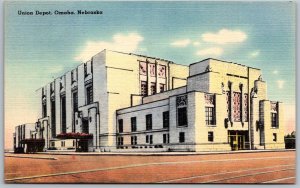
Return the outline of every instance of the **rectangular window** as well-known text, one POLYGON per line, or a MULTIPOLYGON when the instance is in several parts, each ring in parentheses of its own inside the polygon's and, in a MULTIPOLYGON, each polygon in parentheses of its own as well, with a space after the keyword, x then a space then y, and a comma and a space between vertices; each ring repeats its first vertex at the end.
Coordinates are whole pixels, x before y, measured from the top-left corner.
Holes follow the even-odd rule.
POLYGON ((277 142, 277 133, 273 133, 273 141, 276 142, 277 142))
POLYGON ((214 140, 214 136, 213 132, 208 132, 208 140, 209 142, 213 142, 214 140))
POLYGON ((271 124, 272 128, 278 128, 277 119, 277 113, 271 113, 271 124))
POLYGON ((152 82, 151 83, 151 89, 150 87, 151 91, 151 95, 156 94, 156 83, 152 82))
POLYGON ((118 122, 118 127, 119 133, 123 133, 123 119, 119 119, 118 122))
POLYGON ((65 147, 65 141, 61 141, 61 147, 65 147))
POLYGON ((179 142, 181 143, 185 142, 185 133, 184 132, 180 132, 179 135, 179 142))
POLYGON ((159 87, 160 89, 160 93, 165 91, 165 84, 161 84, 160 82, 159 87))
POLYGON ((134 132, 137 130, 136 125, 136 117, 131 117, 131 131, 134 132))
POLYGON ((163 111, 163 128, 169 128, 169 111, 165 111, 164 113, 163 111))
POLYGON ((42 116, 45 117, 47 116, 47 110, 46 99, 45 102, 43 100, 42 111, 42 116))
POLYGON ((87 101, 87 105, 93 103, 93 87, 92 86, 88 86, 86 89, 87 101))
POLYGON ((183 107, 181 108, 177 108, 177 118, 178 126, 187 126, 187 107, 183 107))
POLYGON ((147 89, 148 91, 147 86, 147 82, 145 81, 141 81, 141 95, 143 96, 147 96, 148 92, 147 89))
POLYGON ((206 125, 215 125, 215 111, 214 107, 205 107, 205 111, 206 125))
POLYGON ((56 114, 55 107, 55 100, 51 100, 51 132, 52 138, 55 138, 56 136, 56 116, 55 112, 56 114))
POLYGON ((62 109, 61 114, 61 133, 66 133, 66 100, 65 96, 61 96, 61 111, 62 109))
POLYGON ((117 145, 119 146, 123 146, 124 142, 123 144, 123 137, 118 137, 117 140, 117 145))
POLYGON ((146 143, 153 144, 153 135, 146 135, 146 143))
POLYGON ((131 136, 131 145, 137 145, 137 136, 131 136))
POLYGON ((169 134, 163 134, 163 143, 165 144, 169 143, 169 134))
POLYGON ((75 93, 74 91, 72 95, 74 96, 72 96, 73 100, 73 112, 77 112, 78 110, 78 95, 77 90, 75 93))
POLYGON ((51 142, 51 147, 55 147, 55 142, 51 142))
POLYGON ((148 114, 147 116, 146 114, 146 130, 151 130, 152 128, 152 114, 148 114))

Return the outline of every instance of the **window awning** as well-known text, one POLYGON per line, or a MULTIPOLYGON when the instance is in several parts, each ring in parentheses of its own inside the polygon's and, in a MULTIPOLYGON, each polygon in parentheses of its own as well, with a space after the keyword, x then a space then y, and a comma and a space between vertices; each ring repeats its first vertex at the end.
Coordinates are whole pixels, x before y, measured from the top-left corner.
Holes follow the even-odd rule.
POLYGON ((28 138, 29 139, 25 139, 21 140, 21 143, 25 144, 30 143, 43 143, 46 141, 44 139, 40 139, 28 138))
POLYGON ((60 139, 92 139, 93 137, 93 135, 92 134, 82 133, 78 133, 80 132, 75 133, 71 132, 72 133, 62 133, 57 135, 57 138, 60 139))

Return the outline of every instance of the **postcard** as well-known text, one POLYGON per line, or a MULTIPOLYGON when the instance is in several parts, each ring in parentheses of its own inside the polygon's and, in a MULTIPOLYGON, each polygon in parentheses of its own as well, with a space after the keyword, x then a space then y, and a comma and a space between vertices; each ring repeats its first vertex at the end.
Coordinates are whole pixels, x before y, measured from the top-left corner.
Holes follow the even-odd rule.
POLYGON ((4 31, 5 127, 5 160, 4 173, 5 183, 27 184, 32 183, 100 183, 235 184, 296 184, 296 161, 295 82, 296 47, 295 3, 287 1, 278 2, 194 1, 178 2, 156 1, 152 2, 126 1, 109 2, 97 1, 5 1, 4 6, 4 31))

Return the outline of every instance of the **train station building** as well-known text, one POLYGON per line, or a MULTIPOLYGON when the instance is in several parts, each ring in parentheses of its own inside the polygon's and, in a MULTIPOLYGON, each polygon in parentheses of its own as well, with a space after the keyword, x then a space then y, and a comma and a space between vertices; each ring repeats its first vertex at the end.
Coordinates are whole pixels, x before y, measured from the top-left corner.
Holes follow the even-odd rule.
POLYGON ((39 117, 33 125, 18 125, 14 134, 15 150, 30 150, 43 151, 48 150, 67 151, 134 152, 193 151, 221 151, 255 149, 284 149, 284 107, 281 102, 267 100, 267 85, 261 74, 261 70, 235 63, 210 58, 185 66, 163 59, 133 54, 104 50, 94 56, 89 61, 78 66, 74 69, 55 79, 38 90, 39 117), (39 147, 34 147, 35 140, 39 147))

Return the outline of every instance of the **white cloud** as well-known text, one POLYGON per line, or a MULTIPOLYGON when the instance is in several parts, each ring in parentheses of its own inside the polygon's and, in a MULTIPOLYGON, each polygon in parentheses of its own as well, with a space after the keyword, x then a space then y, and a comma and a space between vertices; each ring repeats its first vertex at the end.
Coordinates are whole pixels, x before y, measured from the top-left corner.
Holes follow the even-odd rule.
POLYGON ((271 73, 275 74, 278 74, 278 70, 275 70, 271 73))
POLYGON ((196 41, 197 42, 193 42, 194 47, 195 46, 199 46, 200 44, 200 42, 196 41))
POLYGON ((260 55, 260 50, 255 50, 257 51, 254 51, 249 54, 250 56, 250 57, 254 58, 260 55))
POLYGON ((202 56, 206 56, 210 55, 215 56, 219 56, 223 54, 223 49, 219 47, 213 47, 209 48, 203 49, 197 51, 196 54, 202 56))
POLYGON ((172 46, 177 47, 184 47, 188 46, 191 42, 191 40, 189 39, 181 39, 183 40, 178 40, 171 43, 172 46))
POLYGON ((140 43, 144 38, 140 35, 137 33, 130 33, 126 35, 127 34, 118 33, 120 34, 116 34, 113 36, 113 40, 109 42, 105 41, 88 41, 83 51, 77 56, 75 58, 76 61, 82 61, 84 62, 88 60, 99 52, 105 49, 113 50, 118 51, 124 52, 128 52, 128 53, 137 51, 138 47, 140 43))
POLYGON ((284 86, 285 81, 283 80, 277 80, 277 85, 279 89, 282 89, 284 86))
POLYGON ((220 44, 233 43, 237 43, 245 41, 247 38, 247 34, 242 31, 238 30, 234 30, 222 29, 215 33, 206 33, 202 34, 202 37, 203 41, 208 42, 220 44))

